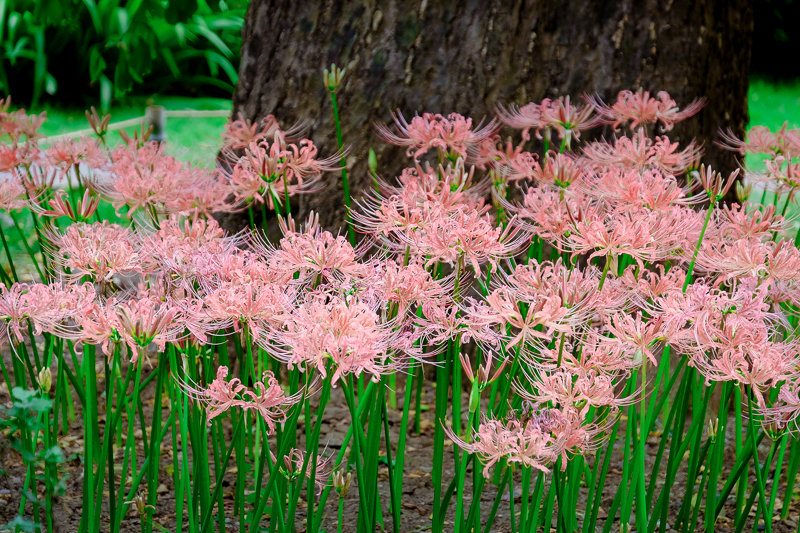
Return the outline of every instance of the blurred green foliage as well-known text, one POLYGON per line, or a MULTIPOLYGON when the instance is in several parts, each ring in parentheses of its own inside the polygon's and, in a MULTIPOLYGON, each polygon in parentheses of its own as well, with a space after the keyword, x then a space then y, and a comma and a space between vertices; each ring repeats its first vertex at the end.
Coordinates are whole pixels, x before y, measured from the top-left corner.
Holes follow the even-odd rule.
POLYGON ((58 95, 59 102, 82 105, 87 99, 101 102, 101 106, 108 110, 112 100, 122 98, 133 90, 144 91, 194 93, 200 90, 207 94, 230 95, 236 83, 242 27, 248 0, 0 0, 0 95, 9 94, 19 104, 37 106, 45 95, 58 95))

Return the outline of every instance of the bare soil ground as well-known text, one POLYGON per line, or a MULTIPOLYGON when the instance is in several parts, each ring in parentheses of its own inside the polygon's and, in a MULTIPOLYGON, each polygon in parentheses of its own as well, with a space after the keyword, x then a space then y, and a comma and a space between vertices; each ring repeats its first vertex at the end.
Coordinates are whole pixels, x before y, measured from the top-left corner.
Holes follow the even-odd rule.
MULTIPOLYGON (((405 457, 405 478, 403 483, 401 532, 419 532, 430 530, 433 491, 431 472, 433 449, 434 418, 432 409, 422 412, 420 433, 409 432, 405 457)), ((81 457, 83 430, 81 423, 73 421, 68 431, 58 437, 58 442, 68 460, 59 467, 59 476, 67 478, 65 495, 57 498, 54 507, 54 532, 65 533, 78 531, 80 521, 83 469, 81 457)), ((17 515, 25 473, 19 454, 8 447, 7 437, 0 435, 0 526, 11 520, 17 515)), ((155 521, 168 531, 175 531, 176 525, 173 479, 171 474, 173 466, 171 438, 168 434, 163 444, 155 521)), ((334 389, 323 421, 321 443, 327 443, 329 453, 336 454, 348 428, 350 416, 340 389, 334 389)), ((777 515, 772 527, 775 532, 797 531, 800 512, 800 497, 787 498, 783 478, 777 494, 776 516, 785 504, 790 506, 789 518, 782 522, 777 515)), ((228 520, 226 531, 238 531, 238 521, 233 518, 235 468, 229 468, 223 480, 223 492, 228 520)), ((344 514, 344 531, 354 531, 358 508, 357 489, 353 484, 345 501, 344 514)), ((383 504, 383 514, 386 530, 391 531, 391 514, 388 507, 389 493, 387 466, 380 465, 378 484, 383 504)), ((509 522, 509 494, 505 492, 492 532, 511 532, 509 522)), ((616 487, 621 482, 623 456, 618 445, 606 482, 606 487, 616 487)), ((731 497, 716 525, 716 531, 734 531, 732 520, 735 499, 731 497)), ((328 500, 323 528, 335 532, 337 497, 333 491, 328 500)), ((140 532, 140 517, 132 504, 122 524, 122 532, 140 532)), ((685 471, 681 471, 673 489, 672 515, 677 514, 680 500, 685 490, 685 471)), ((486 517, 497 493, 497 488, 487 481, 482 496, 482 518, 486 517)), ((396 443, 402 412, 402 405, 396 409, 388 408, 391 440, 396 443)), ((454 470, 452 443, 446 441, 444 480, 449 482, 454 470)), ((606 490, 602 502, 598 525, 601 530, 607 519, 605 514, 612 504, 613 491, 606 490)), ((296 518, 297 531, 305 531, 305 506, 302 498, 296 518)), ((658 442, 656 434, 648 439, 649 446, 648 467, 652 468, 658 442)), ((144 393, 145 414, 152 413, 153 395, 151 386, 144 393)), ((434 389, 427 380, 422 403, 433 405, 434 389)), ((4 383, 0 388, 0 404, 10 406, 10 398, 4 383)), ((455 499, 444 529, 451 530, 455 511, 455 499)), ((467 475, 465 509, 469 506, 471 473, 467 475)), ((403 378, 398 378, 398 400, 402 403, 403 378)), ((762 462, 768 451, 769 443, 766 438, 761 451, 762 462)), ((115 449, 119 470, 122 463, 122 449, 115 449)), ((105 391, 101 371, 99 373, 98 391, 105 391)), ((100 401, 101 427, 104 423, 104 401, 100 401)), ((515 498, 519 498, 520 479, 515 480, 515 498)), ((101 523, 108 524, 108 510, 104 508, 101 523)), ((169 415, 169 404, 164 403, 164 420, 169 415)), ((620 524, 615 522, 610 530, 619 532, 620 524)), ((581 524, 582 501, 577 510, 581 524)), ((583 487, 581 498, 585 499, 587 487, 583 487)), ((702 531, 701 522, 692 531, 702 531)), ((145 456, 140 442, 139 457, 145 456)), ((121 484, 117 470, 117 491, 121 484)), ((662 471, 657 485, 663 484, 662 471)), ((732 458, 726 458, 725 464, 732 464, 732 458)), ((746 530, 755 530, 750 523, 746 530)), ((588 458, 590 465, 596 459, 588 458)), ((30 519, 30 505, 27 512, 30 519)))

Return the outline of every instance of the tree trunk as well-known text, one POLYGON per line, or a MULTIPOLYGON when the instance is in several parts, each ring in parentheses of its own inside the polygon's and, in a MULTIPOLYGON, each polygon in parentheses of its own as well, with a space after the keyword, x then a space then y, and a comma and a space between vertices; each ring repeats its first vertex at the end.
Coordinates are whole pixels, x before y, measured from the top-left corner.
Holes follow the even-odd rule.
MULTIPOLYGON (((239 81, 234 98, 234 112, 254 120, 272 112, 285 126, 301 119, 311 120, 311 137, 326 155, 337 150, 330 102, 322 80, 323 68, 333 63, 348 70, 338 94, 354 199, 369 181, 366 163, 369 146, 377 150, 380 174, 390 178, 408 163, 397 148, 387 146, 373 135, 371 123, 390 121, 390 111, 400 109, 407 118, 421 112, 457 112, 478 119, 491 116, 495 103, 520 104, 568 94, 578 98, 585 93, 597 93, 608 102, 622 89, 667 90, 681 107, 696 97, 707 97, 707 104, 700 114, 674 128, 671 137, 684 143, 695 137, 706 146, 705 162, 724 172, 735 169, 735 156, 712 144, 719 129, 729 129, 741 136, 748 121, 747 94, 754 12, 749 0, 649 0, 533 2, 498 0, 453 0, 410 2, 297 2, 252 0, 246 17, 239 81)), ((327 190, 300 200, 301 211, 318 210, 325 226, 338 226, 344 218, 340 177, 334 173, 326 175, 327 190)))

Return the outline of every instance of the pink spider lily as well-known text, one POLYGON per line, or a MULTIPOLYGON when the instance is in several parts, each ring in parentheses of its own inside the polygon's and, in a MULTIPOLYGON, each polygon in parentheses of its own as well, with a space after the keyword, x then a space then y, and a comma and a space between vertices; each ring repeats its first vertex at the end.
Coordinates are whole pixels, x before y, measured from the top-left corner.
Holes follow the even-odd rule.
POLYGON ((133 353, 132 362, 136 362, 142 350, 152 345, 156 346, 160 352, 164 351, 167 343, 176 341, 181 332, 180 324, 178 320, 179 308, 169 303, 146 295, 143 297, 115 303, 113 307, 119 327, 118 332, 121 338, 129 347, 133 353))
POLYGON ((553 418, 558 416, 557 411, 543 411, 539 416, 531 416, 524 422, 513 418, 505 422, 498 420, 484 419, 470 437, 470 442, 464 441, 454 434, 450 428, 445 427, 446 436, 466 453, 478 455, 484 465, 483 476, 488 477, 493 466, 502 460, 549 473, 548 465, 556 460, 559 454, 554 445, 553 429, 556 425, 553 418))
POLYGON ((224 126, 224 130, 221 135, 224 145, 223 152, 242 150, 254 142, 257 143, 274 137, 279 131, 289 142, 302 137, 308 126, 305 122, 299 122, 287 129, 282 129, 274 115, 269 114, 257 122, 248 119, 240 112, 236 120, 231 120, 224 126))
POLYGON ((655 170, 640 171, 614 167, 599 172, 586 185, 586 194, 594 197, 613 206, 618 210, 635 212, 643 208, 653 211, 667 211, 672 210, 677 206, 686 206, 700 203, 706 198, 702 193, 692 195, 691 187, 680 185, 674 176, 655 170))
POLYGON ((596 257, 613 257, 623 254, 629 255, 644 269, 644 262, 654 262, 664 260, 682 248, 681 235, 674 232, 674 221, 668 216, 663 216, 653 212, 647 213, 639 212, 635 214, 620 214, 614 217, 608 216, 598 220, 585 219, 573 224, 571 233, 564 241, 563 247, 571 251, 573 255, 589 253, 589 259, 596 257))
POLYGON ((719 202, 728 192, 734 183, 741 169, 737 169, 725 178, 719 173, 713 170, 709 165, 701 166, 696 176, 699 183, 708 196, 712 204, 719 202))
POLYGON ((232 324, 235 331, 240 331, 241 325, 246 325, 249 333, 255 339, 271 328, 279 328, 283 323, 292 303, 292 297, 289 291, 275 284, 252 281, 248 283, 235 282, 231 283, 223 282, 218 286, 205 292, 202 296, 202 309, 196 310, 200 320, 210 320, 217 330, 232 324))
POLYGON ((245 410, 254 410, 263 418, 267 426, 267 433, 271 435, 275 432, 277 422, 286 422, 288 410, 302 398, 302 391, 290 396, 286 395, 272 372, 265 372, 261 381, 257 381, 251 389, 242 384, 238 378, 226 379, 229 372, 228 367, 220 366, 217 370, 216 378, 205 388, 186 382, 182 383, 183 388, 191 398, 203 404, 208 412, 208 422, 232 408, 239 408, 245 410))
POLYGON ((76 322, 93 304, 97 295, 91 284, 79 284, 64 285, 57 283, 47 285, 38 283, 29 284, 18 283, 8 287, 2 286, 0 297, 0 319, 3 319, 7 336, 15 343, 23 342, 23 329, 29 320, 35 333, 48 332, 66 338, 76 338, 76 322))
MULTIPOLYGON (((284 458, 284 466, 280 468, 281 472, 291 481, 297 478, 302 472, 305 465, 305 477, 311 480, 312 473, 311 462, 312 458, 306 459, 306 453, 299 449, 293 448, 284 458)), ((322 454, 318 454, 314 471, 314 481, 317 491, 317 496, 319 496, 328 484, 333 473, 332 456, 325 456, 322 454)))
POLYGON ((479 390, 483 390, 486 386, 490 384, 500 377, 511 359, 503 357, 496 369, 492 373, 492 365, 494 361, 494 355, 491 350, 484 351, 484 359, 483 364, 479 364, 474 372, 472 363, 464 352, 459 352, 459 358, 461 367, 470 383, 476 384, 479 390))
POLYGON ((387 260, 376 268, 375 284, 377 285, 382 300, 397 305, 397 316, 402 316, 410 306, 421 305, 427 301, 439 301, 446 298, 448 290, 452 289, 452 283, 442 280, 434 280, 429 271, 417 263, 402 266, 393 260, 387 260))
POLYGON ((690 357, 690 365, 695 367, 709 381, 733 381, 750 385, 760 407, 765 405, 764 390, 796 374, 796 347, 793 341, 781 342, 771 340, 776 326, 786 319, 769 311, 770 303, 766 300, 767 287, 756 285, 756 280, 747 279, 733 286, 731 293, 699 283, 690 284, 685 293, 676 291, 662 298, 659 303, 665 323, 672 331, 669 341, 673 346, 690 357))
POLYGON ((790 153, 798 154, 800 151, 791 149, 792 144, 792 134, 798 130, 793 130, 787 131, 787 122, 778 132, 771 132, 767 127, 761 126, 755 126, 747 132, 747 141, 737 138, 732 131, 722 132, 719 133, 722 140, 718 144, 723 147, 737 152, 744 156, 746 153, 765 154, 770 154, 777 155, 786 153, 788 147, 790 153))
POLYGON ((568 154, 556 153, 550 150, 545 156, 543 165, 535 164, 531 176, 539 185, 553 185, 560 188, 567 188, 574 182, 579 182, 584 180, 588 169, 583 165, 581 161, 568 154))
POLYGON ((794 162, 788 159, 785 156, 781 155, 765 162, 766 171, 760 174, 752 173, 748 174, 748 180, 752 183, 762 183, 770 190, 774 191, 778 194, 788 194, 787 202, 792 202, 797 190, 800 186, 800 162, 794 162))
POLYGON ((416 319, 416 323, 422 330, 422 334, 429 345, 435 346, 443 344, 455 337, 459 337, 464 344, 473 340, 489 349, 499 344, 501 335, 494 329, 501 319, 486 305, 471 298, 465 298, 460 305, 455 305, 449 299, 435 300, 428 300, 422 303, 422 317, 416 319))
POLYGON ((613 144, 603 141, 595 141, 586 146, 583 151, 583 156, 593 167, 603 167, 616 166, 640 170, 652 169, 679 176, 694 167, 696 162, 702 154, 702 148, 691 141, 683 150, 677 152, 678 142, 672 142, 665 136, 652 139, 646 135, 643 129, 639 129, 632 137, 621 136, 615 139, 613 144))
POLYGON ((53 229, 47 237, 52 243, 53 248, 50 254, 54 262, 61 267, 68 279, 78 279, 82 276, 88 276, 98 282, 110 282, 114 275, 140 271, 141 265, 134 237, 128 228, 106 222, 92 224, 76 223, 68 226, 62 235, 53 229))
POLYGON ((506 345, 507 349, 519 344, 523 346, 536 340, 549 342, 556 333, 571 334, 578 325, 578 321, 573 318, 570 311, 557 296, 552 296, 520 301, 517 294, 504 287, 494 291, 486 297, 486 301, 493 312, 506 325, 511 327, 517 333, 506 345), (522 305, 526 308, 524 312, 522 305))
POLYGON ((5 99, 0 99, 0 135, 5 134, 14 146, 20 143, 24 137, 30 143, 35 143, 42 135, 37 131, 47 119, 45 111, 39 114, 27 114, 24 109, 19 109, 15 111, 9 111, 10 103, 10 98, 5 99))
POLYGON ((474 126, 471 118, 455 113, 451 113, 447 116, 431 113, 425 113, 421 116, 415 115, 409 124, 399 110, 392 115, 397 134, 384 124, 376 123, 374 127, 377 134, 383 140, 391 144, 407 147, 406 155, 418 161, 420 156, 435 148, 446 157, 452 154, 465 159, 470 148, 477 146, 497 132, 499 126, 495 120, 491 120, 484 125, 482 121, 474 126))
POLYGON ((81 165, 85 165, 90 168, 102 168, 108 161, 105 154, 98 145, 96 140, 87 138, 80 139, 66 139, 56 142, 45 152, 45 156, 49 164, 62 168, 65 174, 71 168, 81 165))
POLYGON ((592 370, 586 370, 579 367, 568 370, 558 370, 552 373, 541 373, 536 376, 528 376, 528 380, 516 381, 514 387, 517 394, 525 400, 536 404, 557 406, 561 409, 574 409, 578 411, 578 416, 584 418, 591 407, 617 407, 629 403, 629 400, 618 398, 615 389, 616 385, 608 375, 592 370))
POLYGON ((326 367, 330 360, 333 364, 333 373, 330 378, 335 385, 342 376, 368 374, 376 381, 384 373, 396 370, 400 363, 400 359, 390 359, 391 353, 398 342, 397 334, 391 323, 382 323, 376 312, 364 303, 353 298, 348 301, 338 296, 319 292, 308 294, 303 302, 288 314, 281 328, 276 328, 262 337, 260 346, 287 363, 290 368, 298 367, 302 372, 314 367, 324 379, 328 377, 326 367))
POLYGON ((613 335, 615 341, 621 345, 624 351, 631 354, 634 361, 638 363, 645 357, 654 365, 658 365, 658 360, 652 349, 658 344, 667 340, 669 332, 660 318, 645 320, 641 314, 632 315, 628 314, 617 314, 612 316, 605 326, 606 330, 613 335))
POLYGON ((753 239, 762 240, 766 238, 771 238, 773 233, 782 232, 789 229, 789 223, 784 217, 776 214, 776 207, 772 205, 765 206, 759 205, 753 205, 746 202, 741 205, 737 204, 719 206, 719 210, 715 211, 717 215, 718 234, 724 239, 753 239))
POLYGON ((337 279, 341 281, 366 276, 372 268, 368 261, 364 262, 360 260, 365 252, 365 247, 355 248, 341 235, 334 237, 330 232, 321 230, 318 223, 318 216, 311 212, 302 232, 296 230, 293 221, 281 222, 284 236, 276 247, 257 238, 254 243, 255 250, 264 256, 272 270, 289 278, 297 275, 300 282, 337 279))
POLYGON ((0 210, 8 212, 11 211, 17 211, 30 205, 30 202, 26 196, 26 189, 19 180, 13 177, 6 179, 0 179, 0 210))
POLYGON ((207 172, 203 169, 195 168, 184 164, 165 154, 163 146, 152 141, 141 145, 121 145, 111 154, 110 173, 102 176, 93 176, 90 181, 90 186, 108 198, 117 209, 127 204, 129 217, 138 209, 174 211, 173 204, 184 201, 184 196, 193 194, 199 184, 207 180, 207 172))
POLYGON ((245 148, 255 141, 257 143, 274 135, 280 128, 277 120, 274 115, 267 115, 258 122, 250 121, 240 112, 236 120, 230 120, 225 124, 224 129, 221 135, 224 145, 229 148, 235 150, 240 150, 245 148))
POLYGON ((239 235, 227 236, 215 219, 206 219, 198 217, 185 218, 173 215, 160 222, 159 228, 153 232, 142 232, 137 235, 140 251, 140 258, 143 270, 148 271, 162 270, 171 274, 176 278, 190 281, 197 275, 204 273, 210 276, 218 272, 225 267, 225 260, 230 258, 232 250, 243 241, 239 235))
POLYGON ((650 97, 650 92, 640 89, 635 92, 624 90, 619 92, 616 102, 610 106, 606 105, 598 96, 587 97, 587 100, 602 118, 613 125, 615 129, 625 122, 631 121, 630 128, 632 130, 641 125, 657 122, 661 122, 664 130, 668 131, 672 129, 675 123, 682 121, 698 113, 706 103, 701 99, 694 100, 681 111, 676 103, 666 91, 659 91, 655 97, 650 97))
POLYGON ((537 165, 538 155, 524 150, 521 146, 514 146, 510 139, 504 144, 500 144, 498 135, 487 139, 479 145, 471 150, 468 162, 475 165, 481 169, 493 169, 496 174, 505 183, 530 180, 537 165))
POLYGON ((781 428, 792 427, 790 428, 796 431, 800 429, 798 426, 800 418, 800 382, 795 379, 783 384, 780 388, 776 400, 770 405, 760 409, 765 424, 774 424, 781 428))
POLYGON ((541 133, 544 129, 544 135, 548 140, 551 135, 551 131, 555 131, 558 137, 564 140, 565 147, 570 148, 572 138, 578 139, 582 131, 593 128, 599 124, 598 118, 592 116, 594 109, 590 106, 576 106, 571 104, 570 97, 566 96, 555 100, 545 99, 539 104, 531 102, 521 108, 512 105, 507 109, 498 105, 497 112, 501 121, 510 127, 522 130, 522 136, 525 141, 530 139, 530 130, 535 128, 537 138, 542 138, 541 133))
POLYGON ((4 172, 13 171, 19 167, 29 168, 40 159, 40 153, 38 147, 32 144, 26 144, 19 146, 13 146, 4 144, 0 144, 0 172, 4 172))
POLYGON ((231 173, 225 175, 238 199, 245 202, 251 199, 267 204, 270 209, 275 209, 276 203, 281 204, 284 197, 313 192, 320 188, 321 173, 340 169, 341 154, 337 153, 326 159, 318 159, 316 146, 308 139, 302 139, 296 144, 287 142, 282 132, 276 131, 272 141, 251 142, 245 150, 244 156, 239 159, 231 173))

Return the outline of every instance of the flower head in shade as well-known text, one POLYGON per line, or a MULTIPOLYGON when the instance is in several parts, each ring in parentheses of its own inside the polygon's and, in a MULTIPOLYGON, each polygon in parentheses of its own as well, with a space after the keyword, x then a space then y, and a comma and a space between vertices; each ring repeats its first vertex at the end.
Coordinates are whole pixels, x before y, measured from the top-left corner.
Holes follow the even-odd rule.
POLYGON ((241 150, 247 147, 253 142, 258 143, 264 140, 272 138, 279 132, 290 141, 302 136, 307 128, 307 123, 299 122, 287 129, 282 129, 274 115, 268 115, 257 122, 248 119, 240 112, 236 120, 231 120, 224 126, 224 130, 221 135, 224 145, 223 152, 241 150))
POLYGON ((255 383, 253 389, 246 387, 238 378, 228 379, 229 368, 221 365, 217 370, 216 378, 206 387, 202 387, 195 384, 186 383, 182 384, 187 393, 195 400, 205 405, 208 412, 208 422, 232 408, 240 408, 244 410, 254 410, 264 419, 269 434, 275 433, 276 423, 286 421, 288 409, 300 400, 302 392, 293 395, 287 396, 275 377, 271 372, 265 372, 261 380, 255 383))
POLYGON ((584 156, 589 165, 596 168, 614 166, 639 170, 653 169, 674 175, 682 174, 693 167, 702 153, 702 148, 691 141, 685 148, 679 151, 677 142, 672 142, 667 136, 659 136, 652 139, 647 135, 643 129, 639 129, 631 137, 623 136, 616 138, 612 144, 605 141, 594 141, 584 148, 584 156))
MULTIPOLYGON (((294 447, 284 458, 284 464, 280 471, 290 480, 294 480, 305 470, 305 477, 310 480, 312 477, 312 464, 313 458, 307 457, 305 452, 294 447)), ((314 473, 313 478, 317 491, 317 496, 319 496, 327 485, 333 473, 332 463, 332 456, 326 456, 321 453, 316 455, 316 463, 313 469, 314 473)))
POLYGON ((364 276, 369 272, 370 263, 359 261, 365 250, 353 247, 343 235, 336 236, 320 228, 318 215, 312 212, 306 222, 302 231, 298 231, 293 220, 281 223, 284 235, 277 247, 259 240, 255 240, 255 249, 261 252, 272 270, 289 278, 297 275, 300 282, 341 280, 364 276))
POLYGON ((523 139, 530 139, 530 130, 535 129, 537 138, 542 138, 541 133, 544 129, 544 136, 549 139, 553 130, 557 136, 564 141, 566 147, 570 147, 572 138, 579 139, 582 131, 593 128, 599 124, 598 118, 593 116, 594 109, 590 106, 580 106, 572 104, 569 96, 554 99, 544 99, 539 105, 532 102, 522 107, 512 106, 507 109, 501 106, 497 107, 498 116, 502 122, 513 128, 522 130, 523 139))
POLYGON ((603 119, 612 124, 615 129, 629 120, 631 129, 646 124, 660 122, 666 132, 671 130, 675 123, 682 121, 698 113, 706 103, 701 99, 694 100, 681 111, 677 104, 666 91, 659 91, 655 97, 651 97, 650 92, 640 89, 635 92, 627 90, 620 91, 614 104, 608 106, 597 96, 586 98, 603 119))
POLYGON ((182 332, 181 323, 177 320, 181 309, 169 302, 165 302, 155 296, 145 295, 143 297, 130 299, 126 301, 115 303, 113 310, 116 315, 119 335, 132 351, 133 355, 132 361, 136 361, 141 350, 146 348, 152 344, 156 346, 159 351, 164 351, 167 343, 176 341, 182 332))
POLYGON ((483 475, 488 477, 492 466, 503 460, 539 470, 543 472, 549 472, 548 466, 558 458, 560 452, 554 447, 555 441, 553 431, 558 425, 556 419, 559 415, 557 410, 542 410, 541 412, 522 421, 513 416, 507 421, 485 418, 473 433, 469 442, 462 440, 446 427, 445 432, 452 441, 465 452, 478 455, 484 465, 483 475))
POLYGON ((413 117, 410 124, 399 111, 392 114, 397 134, 384 124, 375 124, 375 129, 379 137, 388 143, 407 147, 406 153, 409 157, 413 155, 415 162, 422 155, 432 149, 437 149, 442 155, 455 154, 463 158, 467 157, 469 148, 480 145, 483 141, 496 133, 499 128, 497 123, 493 119, 483 126, 482 122, 473 127, 472 119, 456 113, 451 113, 446 116, 440 114, 428 113, 413 117))

